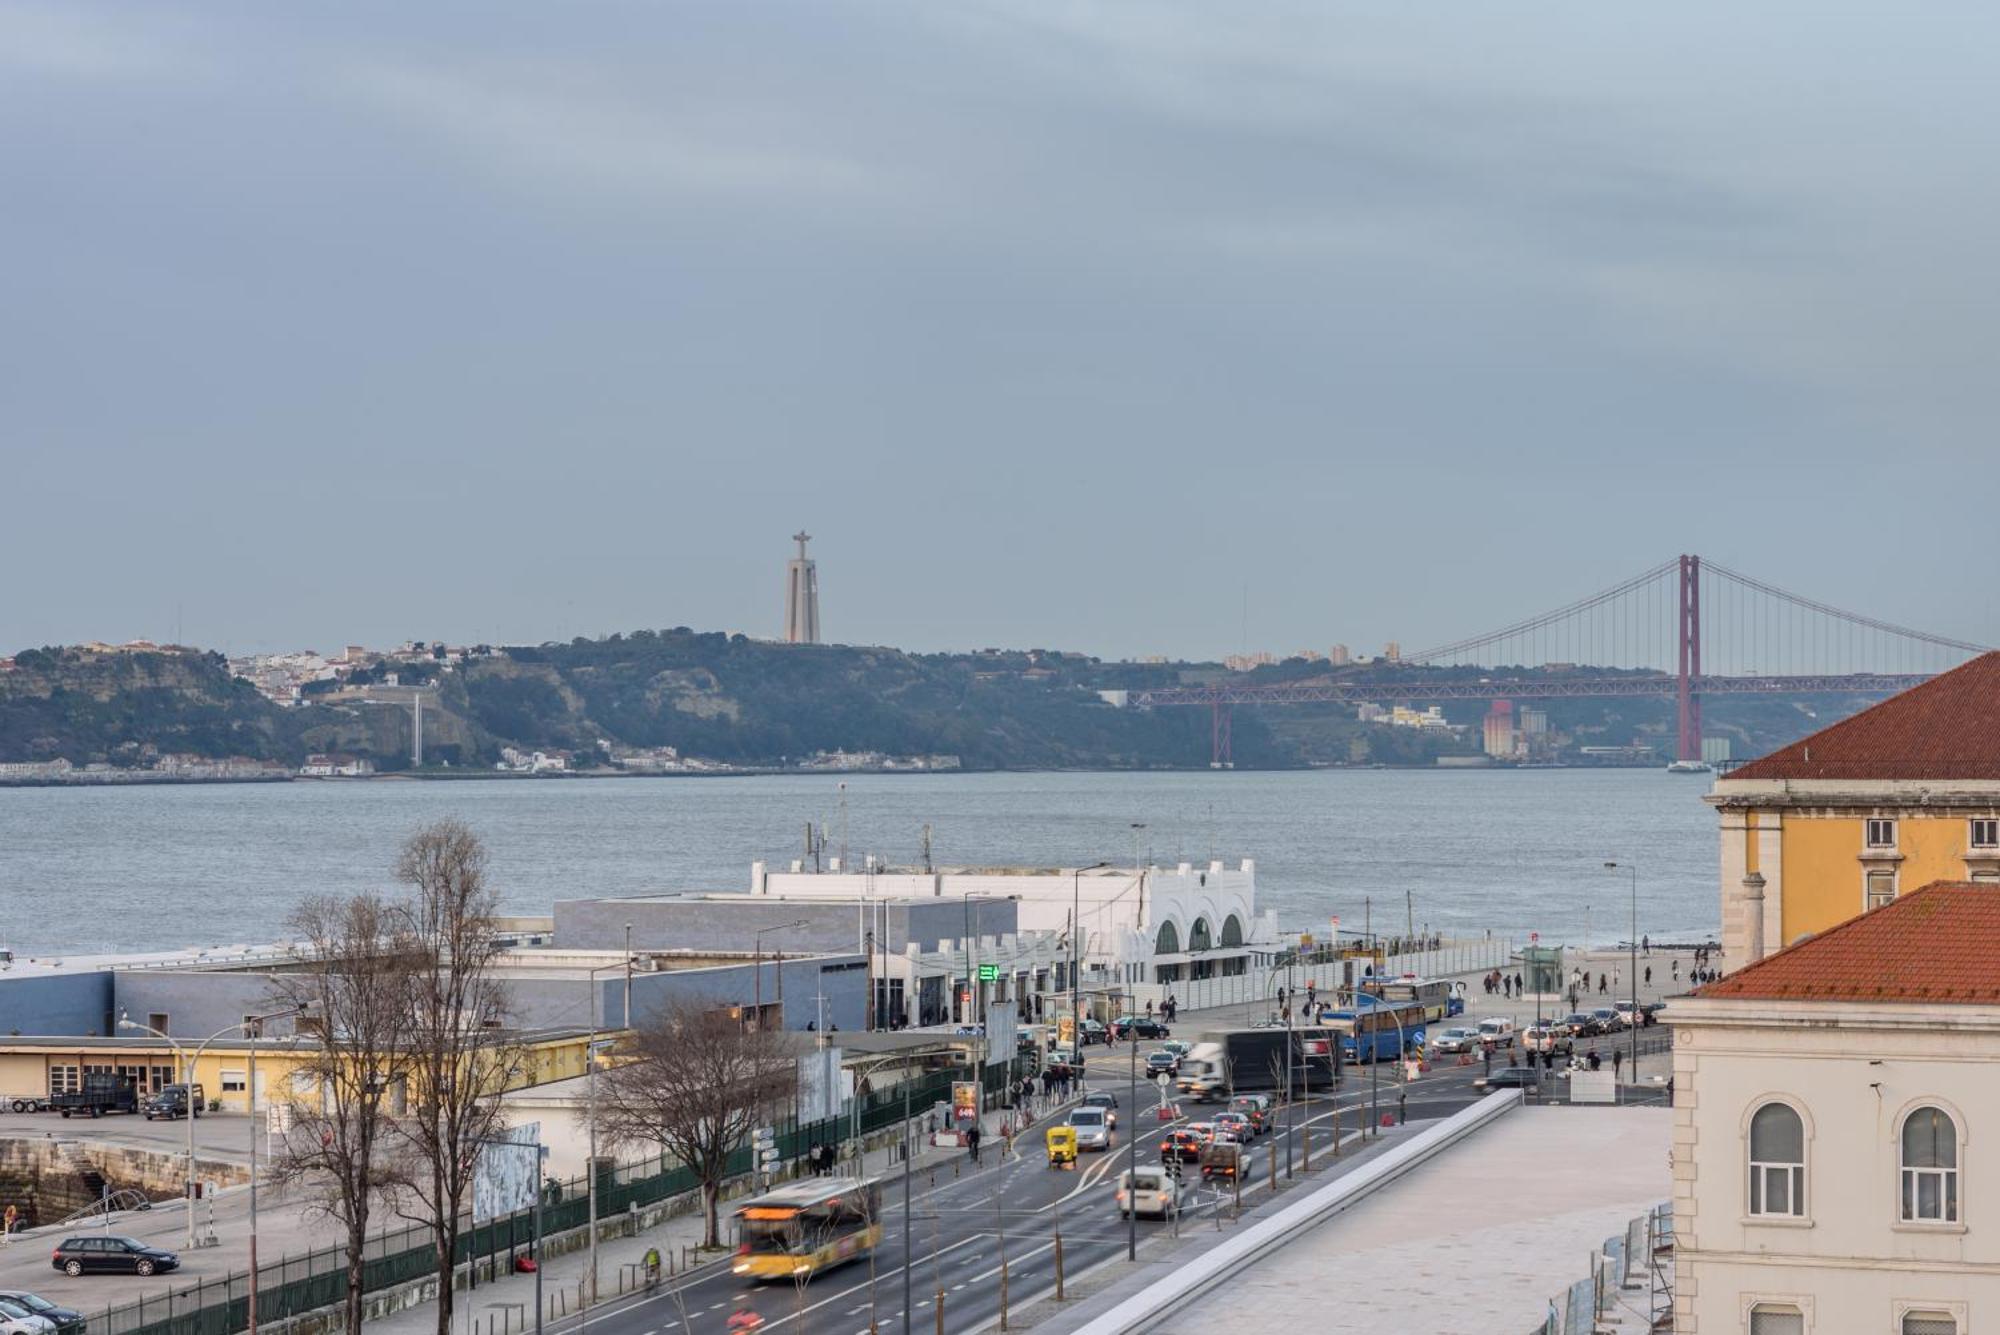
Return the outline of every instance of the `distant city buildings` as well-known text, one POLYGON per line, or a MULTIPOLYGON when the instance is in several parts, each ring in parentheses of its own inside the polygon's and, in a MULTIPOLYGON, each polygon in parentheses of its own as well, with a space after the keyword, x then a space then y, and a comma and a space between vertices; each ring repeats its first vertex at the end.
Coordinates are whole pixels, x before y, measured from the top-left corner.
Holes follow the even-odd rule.
POLYGON ((798 545, 797 555, 787 563, 785 613, 783 637, 785 642, 795 644, 819 644, 821 640, 816 562, 806 556, 806 546, 812 536, 802 530, 792 537, 798 545))
POLYGON ((1383 655, 1384 659, 1389 662, 1400 662, 1402 656, 1400 642, 1395 640, 1391 640, 1386 643, 1383 655))
POLYGON ((376 773, 376 766, 369 758, 339 753, 309 755, 298 773, 303 777, 364 777, 376 773))
POLYGON ((1279 661, 1276 655, 1268 651, 1259 651, 1250 653, 1231 655, 1224 658, 1223 663, 1227 669, 1237 672, 1247 672, 1259 667, 1273 665, 1279 661))
POLYGON ((1347 666, 1351 660, 1349 647, 1344 644, 1334 644, 1328 654, 1328 661, 1333 666, 1347 666))

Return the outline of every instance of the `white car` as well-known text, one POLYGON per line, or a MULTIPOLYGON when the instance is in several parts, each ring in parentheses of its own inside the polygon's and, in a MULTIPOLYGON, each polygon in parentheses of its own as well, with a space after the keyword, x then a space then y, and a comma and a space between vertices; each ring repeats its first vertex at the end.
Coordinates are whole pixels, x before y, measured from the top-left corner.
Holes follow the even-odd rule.
POLYGON ((1179 1210, 1180 1181, 1163 1166, 1147 1165, 1121 1174, 1116 1192, 1116 1201, 1121 1219, 1129 1212, 1165 1219, 1179 1210))
POLYGON ((1440 1054, 1469 1053, 1475 1051, 1479 1042, 1479 1032, 1472 1027, 1456 1026, 1445 1030, 1431 1042, 1432 1052, 1440 1054))
POLYGON ((1109 1150, 1113 1145, 1113 1136, 1107 1109, 1095 1106, 1073 1108, 1067 1119, 1068 1124, 1076 1130, 1078 1150, 1109 1150))
POLYGON ((45 1317, 37 1315, 21 1304, 6 1300, 0 1300, 0 1335, 54 1335, 57 1329, 56 1323, 45 1317))
POLYGON ((1481 1044, 1495 1049, 1510 1048, 1514 1046, 1516 1035, 1514 1022, 1510 1018, 1502 1017, 1490 1017, 1480 1021, 1478 1028, 1478 1037, 1481 1044))

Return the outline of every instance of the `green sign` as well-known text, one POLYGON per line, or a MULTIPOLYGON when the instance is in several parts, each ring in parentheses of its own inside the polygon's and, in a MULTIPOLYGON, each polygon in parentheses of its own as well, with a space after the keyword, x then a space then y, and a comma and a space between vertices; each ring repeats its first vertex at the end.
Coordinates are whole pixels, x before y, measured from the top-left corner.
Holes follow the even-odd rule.
POLYGON ((998 966, 991 964, 983 964, 978 967, 978 977, 980 982, 989 982, 996 981, 998 977, 998 966))

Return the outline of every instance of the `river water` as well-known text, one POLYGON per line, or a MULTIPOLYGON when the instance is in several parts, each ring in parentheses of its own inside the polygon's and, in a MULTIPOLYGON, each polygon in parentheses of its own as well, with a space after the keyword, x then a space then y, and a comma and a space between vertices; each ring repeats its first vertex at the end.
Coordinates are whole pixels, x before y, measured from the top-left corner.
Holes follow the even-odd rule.
MULTIPOLYGON (((1660 939, 1708 936, 1718 922, 1717 833, 1703 778, 1653 770, 1377 771, 1274 773, 858 775, 846 778, 845 842, 853 865, 869 853, 906 865, 919 857, 921 827, 928 822, 939 865, 1129 863, 1136 837, 1157 861, 1256 858, 1260 899, 1288 929, 1312 930, 1337 913, 1344 926, 1399 930, 1407 918, 1434 931, 1597 943, 1622 939, 1630 919, 1631 882, 1602 865, 1611 858, 1638 867, 1638 928, 1660 939)), ((821 776, 507 781, 366 781, 247 785, 0 789, 0 942, 24 954, 247 944, 279 940, 288 910, 306 893, 388 888, 398 843, 422 823, 450 815, 466 820, 488 841, 495 876, 510 909, 544 912, 559 897, 747 888, 752 861, 798 858, 807 821, 824 821, 837 848, 843 820, 838 779, 821 776)))

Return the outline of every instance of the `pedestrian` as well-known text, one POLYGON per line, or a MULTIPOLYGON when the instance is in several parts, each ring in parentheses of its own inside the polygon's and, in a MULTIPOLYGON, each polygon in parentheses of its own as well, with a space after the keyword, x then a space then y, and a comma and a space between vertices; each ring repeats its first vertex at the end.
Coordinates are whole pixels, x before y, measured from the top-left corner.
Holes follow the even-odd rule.
POLYGON ((1604 995, 1608 993, 1608 975, 1601 973, 1599 975, 1599 995, 1604 995))
POLYGON ((1515 995, 1519 996, 1524 994, 1524 984, 1523 977, 1518 971, 1513 975, 1513 990, 1515 995))
POLYGON ((1644 983, 1649 989, 1652 984, 1652 968, 1649 964, 1644 971, 1644 983))
POLYGON ((1154 1018, 1155 1008, 1155 1004, 1152 1000, 1148 1000, 1146 1004, 1146 1016, 1149 1021, 1154 1018))
POLYGON ((1680 978, 1679 960, 1677 958, 1672 961, 1672 979, 1677 983, 1680 978))
POLYGON ((1503 995, 1511 996, 1511 980, 1503 978, 1502 983, 1503 995))
POLYGON ((1613 1055, 1614 1078, 1618 1078, 1622 1073, 1622 1065, 1624 1054, 1623 1049, 1615 1049, 1613 1055))
POLYGON ((1642 935, 1642 950, 1645 955, 1650 956, 1650 942, 1649 933, 1642 935))
POLYGON ((976 1120, 966 1132, 965 1137, 971 1160, 976 1166, 980 1161, 980 1152, 981 1132, 976 1120))
POLYGON ((1484 1044, 1482 1048, 1482 1074, 1490 1078, 1492 1064, 1492 1048, 1490 1044, 1484 1044))
POLYGON ((1589 1069, 1594 1072, 1600 1070, 1601 1060, 1599 1055, 1594 1046, 1588 1051, 1586 1060, 1589 1069))

